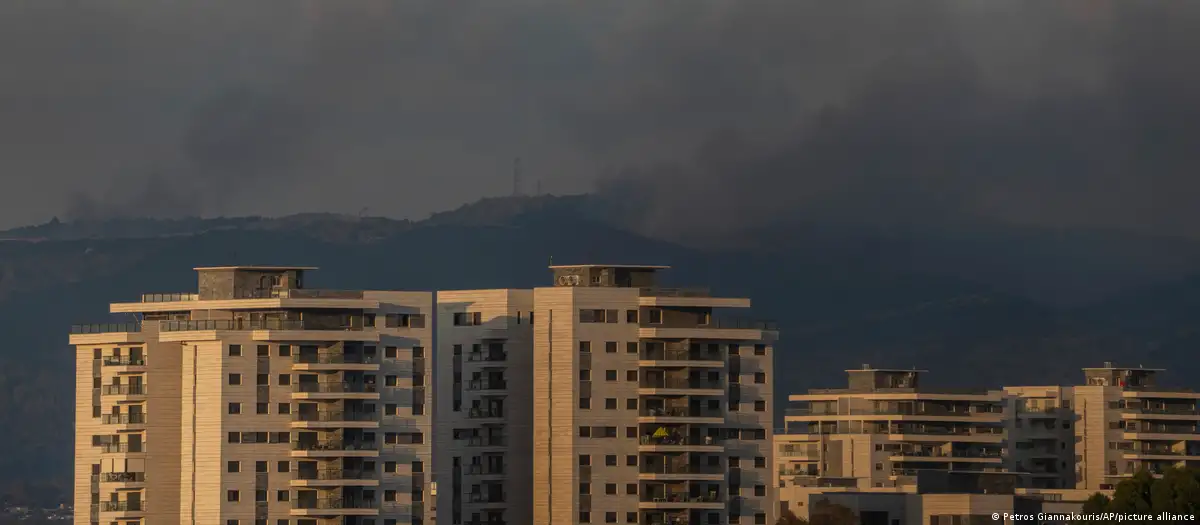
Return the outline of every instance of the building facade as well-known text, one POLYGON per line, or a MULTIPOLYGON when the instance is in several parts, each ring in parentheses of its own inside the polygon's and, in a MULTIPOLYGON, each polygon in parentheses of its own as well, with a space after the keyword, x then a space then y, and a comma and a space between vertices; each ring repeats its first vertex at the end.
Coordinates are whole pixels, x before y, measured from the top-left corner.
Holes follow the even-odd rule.
POLYGON ((666 267, 585 265, 552 267, 555 286, 533 289, 533 523, 631 523, 654 524, 767 523, 774 519, 771 461, 772 409, 771 383, 774 325, 725 319, 714 314, 721 308, 749 308, 749 299, 712 297, 707 291, 658 288, 655 274, 666 267))
POLYGON ((308 267, 217 267, 199 268, 197 293, 149 294, 137 302, 112 304, 110 312, 132 316, 129 324, 76 326, 70 339, 77 355, 76 467, 75 490, 76 523, 280 525, 432 523, 431 423, 433 408, 428 392, 431 367, 433 300, 431 293, 315 290, 303 286, 308 267))

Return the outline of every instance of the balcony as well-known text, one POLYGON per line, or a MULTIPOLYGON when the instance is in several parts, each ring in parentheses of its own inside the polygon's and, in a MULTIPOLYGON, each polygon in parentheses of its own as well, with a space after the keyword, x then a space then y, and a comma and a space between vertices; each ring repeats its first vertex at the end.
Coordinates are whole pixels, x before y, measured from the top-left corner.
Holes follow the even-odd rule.
POLYGON ((99 511, 103 513, 115 514, 109 517, 117 519, 135 516, 146 511, 146 505, 145 501, 109 501, 99 503, 99 511))
POLYGON ((639 478, 646 480, 676 480, 680 481, 687 480, 702 480, 719 481, 724 480, 727 470, 719 466, 687 464, 665 464, 649 465, 644 463, 646 457, 643 457, 643 462, 639 469, 639 478))
POLYGON ((298 412, 293 415, 293 420, 291 424, 293 428, 376 428, 379 424, 380 412, 342 411, 319 411, 317 412, 298 412))
POLYGON ((111 398, 110 401, 117 402, 138 400, 146 396, 146 389, 145 385, 135 385, 105 385, 101 387, 101 395, 105 397, 111 398))
POLYGON ((495 493, 487 494, 470 492, 466 494, 466 502, 470 504, 480 505, 493 504, 503 504, 506 500, 506 494, 500 493, 495 493))
POLYGON ((483 448, 492 447, 507 447, 507 441, 505 437, 499 436, 488 437, 476 436, 468 439, 467 446, 470 447, 479 447, 483 448))
POLYGON ((318 516, 341 515, 353 515, 370 516, 378 514, 378 502, 373 499, 333 498, 324 498, 313 500, 300 499, 294 500, 291 512, 292 516, 318 516))
POLYGON ((467 417, 470 419, 500 419, 504 417, 504 413, 502 409, 496 408, 470 408, 467 412, 467 417))
POLYGON ((711 381, 699 378, 667 377, 649 378, 643 377, 639 383, 639 394, 644 395, 697 395, 722 396, 726 393, 723 384, 719 381, 711 381))
POLYGON ((364 327, 361 323, 339 324, 330 324, 314 320, 274 319, 222 319, 213 320, 159 321, 159 329, 163 334, 161 340, 169 342, 186 341, 197 336, 179 333, 187 332, 251 331, 251 340, 260 341, 327 341, 331 340, 371 342, 378 341, 379 333, 372 327, 364 327))
POLYGON ((105 425, 112 425, 124 428, 118 428, 114 430, 125 430, 130 429, 135 426, 140 426, 145 424, 145 414, 141 413, 135 413, 131 414, 108 414, 102 415, 101 423, 105 425))
POLYGON ((145 472, 107 472, 100 474, 99 482, 108 485, 118 485, 114 488, 132 488, 145 483, 145 472))
POLYGON ((102 365, 108 367, 143 367, 146 365, 144 356, 137 356, 123 355, 121 356, 106 356, 102 358, 102 365))
POLYGON ((508 356, 507 352, 475 352, 473 351, 466 354, 468 362, 505 362, 508 356))
POLYGON ((644 324, 638 328, 639 338, 660 339, 711 339, 752 341, 773 340, 778 332, 778 328, 775 322, 769 321, 729 318, 713 318, 706 324, 698 324, 694 326, 667 326, 651 324, 644 324))
POLYGON ((335 371, 339 370, 350 371, 378 371, 380 360, 378 356, 373 356, 357 353, 339 353, 294 353, 293 358, 294 368, 298 371, 335 371))
POLYGON ((314 471, 298 470, 290 485, 300 487, 331 486, 374 486, 379 484, 378 476, 375 471, 347 469, 323 469, 314 471))
POLYGON ((343 382, 299 382, 293 384, 293 399, 379 399, 377 385, 369 383, 343 382))
POLYGON ((507 382, 503 380, 497 380, 477 379, 468 381, 466 385, 466 390, 473 391, 506 390, 507 388, 507 382))
POLYGON ((379 448, 376 442, 370 441, 336 440, 300 441, 301 440, 292 439, 291 457, 310 457, 314 458, 333 457, 375 457, 379 455, 379 448))
POLYGON ((668 287, 644 287, 638 289, 640 306, 708 307, 715 308, 746 308, 751 306, 751 301, 746 298, 713 297, 709 288, 695 287, 672 288, 668 287))
POLYGON ((642 350, 639 355, 639 366, 645 367, 654 366, 666 367, 677 366, 724 367, 725 358, 720 351, 713 352, 696 350, 685 348, 657 348, 642 350))
POLYGON ((639 411, 639 423, 701 423, 718 424, 724 422, 725 415, 724 411, 698 408, 667 407, 659 408, 645 408, 639 411))
POLYGON ((477 476, 481 477, 496 476, 505 476, 505 464, 467 464, 464 469, 464 474, 468 476, 477 476))
POLYGON ((146 442, 140 442, 138 443, 108 443, 99 445, 100 451, 103 454, 136 454, 145 453, 146 442))
POLYGON ((95 323, 93 324, 80 324, 72 325, 70 329, 70 335, 76 335, 102 334, 113 333, 141 333, 141 323, 95 323))
POLYGON ((199 294, 191 293, 158 293, 154 294, 141 294, 141 303, 181 302, 188 301, 196 301, 200 300, 199 294))
POLYGON ((724 509, 725 503, 714 495, 694 495, 683 492, 668 492, 659 494, 650 493, 639 497, 639 507, 643 509, 688 508, 717 510, 724 509))
POLYGON ((714 452, 719 452, 723 450, 723 439, 708 436, 704 437, 670 436, 656 437, 652 435, 644 435, 640 437, 639 450, 645 452, 653 452, 658 451, 667 452, 671 451, 714 452))

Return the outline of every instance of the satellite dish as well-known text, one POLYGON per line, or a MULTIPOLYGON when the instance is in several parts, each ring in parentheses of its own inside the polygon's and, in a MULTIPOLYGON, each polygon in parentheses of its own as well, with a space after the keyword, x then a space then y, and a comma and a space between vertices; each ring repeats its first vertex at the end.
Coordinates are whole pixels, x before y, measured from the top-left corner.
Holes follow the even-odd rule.
POLYGON ((562 275, 557 278, 557 284, 560 286, 578 286, 580 282, 580 276, 576 275, 562 275))

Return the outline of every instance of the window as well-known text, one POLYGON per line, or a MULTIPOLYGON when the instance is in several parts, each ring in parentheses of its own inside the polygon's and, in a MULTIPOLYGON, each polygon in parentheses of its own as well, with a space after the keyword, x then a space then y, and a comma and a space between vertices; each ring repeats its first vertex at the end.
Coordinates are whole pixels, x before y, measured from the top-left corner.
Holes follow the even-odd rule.
POLYGON ((241 374, 235 373, 230 373, 228 376, 228 384, 234 386, 241 385, 241 374))
POLYGON ((226 525, 239 525, 239 520, 235 519, 229 519, 231 520, 226 520, 226 525))
POLYGON ((281 357, 291 357, 291 349, 290 345, 280 345, 279 348, 278 355, 281 357))
POLYGON ((614 483, 607 483, 605 486, 605 494, 610 495, 617 495, 617 485, 614 483))
POLYGON ((755 497, 765 497, 765 485, 755 485, 754 490, 755 497))
POLYGON ((397 463, 393 461, 387 461, 384 465, 384 472, 389 473, 396 473, 397 463))
POLYGON ((286 473, 290 471, 290 461, 279 461, 277 465, 277 471, 281 473, 286 473))
POLYGON ((280 374, 278 378, 278 386, 289 386, 291 383, 291 374, 280 374))
POLYGON ((767 521, 767 517, 766 517, 765 513, 755 513, 754 520, 756 525, 766 525, 767 521))
POLYGON ((282 502, 287 502, 290 498, 290 494, 288 490, 277 490, 277 501, 282 502))
POLYGON ((590 409, 590 398, 580 398, 579 403, 579 408, 585 410, 590 409))
POLYGON ((579 341, 579 351, 582 353, 590 353, 591 349, 590 342, 588 341, 579 341))
POLYGON ((638 492, 638 484, 634 483, 627 483, 626 486, 626 495, 636 495, 638 492))
POLYGON ((754 403, 754 410, 758 412, 762 412, 765 411, 765 401, 763 400, 756 400, 754 403))
POLYGON ((259 386, 269 386, 269 374, 256 374, 256 384, 259 386))
POLYGON ((617 370, 606 370, 605 377, 606 381, 617 381, 617 370))
POLYGON ((237 357, 241 356, 241 345, 229 345, 229 356, 233 357, 237 357))
POLYGON ((257 345, 257 357, 270 357, 270 349, 269 345, 257 345))
POLYGON ((266 490, 255 490, 255 502, 268 502, 268 494, 266 490))
POLYGON ((579 523, 590 523, 590 512, 585 511, 581 511, 579 514, 579 523))
POLYGON ((393 416, 397 415, 397 404, 385 404, 384 415, 387 416, 393 416))
POLYGON ((579 483, 579 494, 584 495, 590 494, 590 483, 584 482, 579 483))
POLYGON ((584 438, 591 438, 591 426, 579 426, 579 437, 584 438))
POLYGON ((626 323, 638 323, 638 310, 626 310, 626 323))
POLYGON ((262 414, 268 414, 269 412, 268 407, 269 403, 256 403, 256 413, 261 415, 262 414))
POLYGON ((397 347, 393 346, 386 346, 385 348, 384 357, 387 359, 393 359, 397 358, 397 347))
POLYGON ((618 343, 614 341, 609 341, 605 343, 605 349, 606 353, 617 353, 618 349, 618 343))
POLYGON ((605 410, 617 410, 617 398, 605 398, 605 410))
POLYGON ((638 406, 638 398, 627 398, 626 409, 629 410, 637 410, 638 406))
POLYGON ((663 324, 663 313, 661 309, 656 308, 648 309, 648 315, 649 317, 648 324, 663 324))
POLYGON ((765 384, 766 376, 765 372, 756 372, 754 375, 754 382, 757 384, 765 384))
POLYGON ((766 467, 765 462, 765 457, 755 457, 755 468, 764 468, 766 467))
POLYGON ((617 466, 618 462, 617 461, 617 455, 605 455, 605 462, 606 466, 617 466))
POLYGON ((754 344, 754 355, 759 356, 765 355, 766 351, 766 344, 754 344))
POLYGON ((580 380, 583 381, 589 381, 591 380, 590 375, 590 370, 586 369, 582 369, 581 371, 580 369, 580 380))
POLYGON ((267 466, 269 464, 265 461, 255 461, 255 471, 258 473, 265 473, 269 471, 267 466))
POLYGON ((228 432, 227 443, 240 443, 240 432, 228 432))
POLYGON ((633 524, 638 523, 638 514, 635 512, 626 512, 626 523, 633 524))
POLYGON ((238 490, 227 490, 227 502, 238 502, 240 498, 238 490))
POLYGON ((626 466, 637 466, 638 462, 638 455, 626 455, 626 466))
POLYGON ((228 413, 232 415, 241 414, 241 403, 231 402, 228 406, 228 413))
POLYGON ((626 427, 626 438, 637 438, 637 427, 626 427))
POLYGON ((385 387, 396 387, 398 383, 397 380, 398 380, 397 376, 393 375, 386 375, 385 378, 385 387))
POLYGON ((227 461, 227 473, 236 473, 240 472, 240 463, 237 461, 227 461))
POLYGON ((626 352, 630 354, 638 354, 638 342, 628 342, 626 345, 626 352))
POLYGON ((617 512, 605 512, 605 523, 617 523, 617 512))
POLYGON ((637 370, 628 370, 626 374, 626 380, 632 382, 636 382, 638 379, 638 374, 637 370))
POLYGON ((578 461, 580 466, 591 466, 591 460, 590 455, 585 454, 581 454, 578 461))

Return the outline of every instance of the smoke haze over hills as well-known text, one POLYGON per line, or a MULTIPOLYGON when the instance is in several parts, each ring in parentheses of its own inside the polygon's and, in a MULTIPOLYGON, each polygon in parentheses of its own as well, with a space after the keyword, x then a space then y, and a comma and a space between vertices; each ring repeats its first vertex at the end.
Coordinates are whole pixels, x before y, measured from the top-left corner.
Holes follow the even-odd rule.
POLYGON ((66 213, 76 216, 230 214, 371 210, 389 216, 420 216, 486 195, 508 193, 511 157, 524 157, 528 181, 544 180, 547 191, 572 192, 598 186, 634 206, 633 224, 667 235, 690 229, 708 231, 813 217, 870 223, 938 223, 979 216, 1042 225, 1086 225, 1200 236, 1200 211, 1189 205, 1200 183, 1189 174, 1200 137, 1199 71, 1186 66, 1200 49, 1200 3, 1180 2, 925 0, 905 3, 788 1, 756 2, 685 1, 570 4, 537 0, 442 2, 73 3, 49 0, 0 5, 0 59, 11 65, 0 73, 0 166, 6 189, 0 197, 0 224, 12 226, 66 213))

